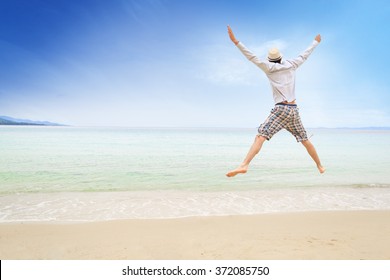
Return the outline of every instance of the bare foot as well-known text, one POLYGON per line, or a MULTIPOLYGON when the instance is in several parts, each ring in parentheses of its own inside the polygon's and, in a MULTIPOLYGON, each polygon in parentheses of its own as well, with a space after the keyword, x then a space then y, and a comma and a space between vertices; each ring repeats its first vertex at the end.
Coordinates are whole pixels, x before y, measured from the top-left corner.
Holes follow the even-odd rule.
POLYGON ((237 175, 238 174, 245 174, 247 172, 248 166, 242 165, 237 168, 231 171, 226 174, 227 177, 233 177, 237 175))
POLYGON ((323 166, 319 165, 321 166, 317 166, 318 169, 321 174, 323 174, 326 170, 323 166))

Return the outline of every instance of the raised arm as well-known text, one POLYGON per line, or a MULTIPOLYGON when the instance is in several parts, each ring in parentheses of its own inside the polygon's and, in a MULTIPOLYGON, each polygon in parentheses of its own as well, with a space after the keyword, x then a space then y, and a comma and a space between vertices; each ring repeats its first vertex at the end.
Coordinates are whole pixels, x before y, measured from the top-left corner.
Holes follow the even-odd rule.
POLYGON ((268 70, 266 64, 260 59, 255 55, 248 49, 239 41, 236 39, 234 34, 232 30, 228 24, 227 29, 228 27, 228 33, 231 40, 238 48, 243 54, 247 59, 263 70, 263 71, 268 72, 268 70))
POLYGON ((314 39, 310 46, 296 58, 288 61, 293 64, 294 68, 297 68, 303 64, 307 59, 313 51, 316 46, 321 42, 321 36, 319 33, 314 39))

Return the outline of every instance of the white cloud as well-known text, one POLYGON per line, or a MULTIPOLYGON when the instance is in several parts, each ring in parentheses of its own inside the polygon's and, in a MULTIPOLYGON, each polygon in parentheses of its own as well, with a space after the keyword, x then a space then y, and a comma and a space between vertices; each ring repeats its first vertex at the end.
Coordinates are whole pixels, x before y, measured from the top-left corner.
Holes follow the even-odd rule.
POLYGON ((389 125, 390 121, 390 115, 384 111, 372 109, 368 109, 366 110, 357 108, 355 109, 337 110, 335 114, 332 115, 328 121, 335 127, 341 127, 345 126, 356 127, 384 127, 389 125))

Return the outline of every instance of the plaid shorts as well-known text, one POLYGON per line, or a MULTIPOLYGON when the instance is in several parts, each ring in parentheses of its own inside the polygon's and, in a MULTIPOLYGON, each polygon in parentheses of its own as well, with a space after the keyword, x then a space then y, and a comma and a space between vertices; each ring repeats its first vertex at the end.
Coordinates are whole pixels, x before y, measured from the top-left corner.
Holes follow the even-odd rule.
POLYGON ((263 136, 269 140, 271 139, 273 135, 280 131, 283 128, 287 130, 292 134, 293 134, 297 141, 300 142, 308 140, 307 134, 303 126, 299 115, 299 111, 297 105, 277 105, 272 109, 270 114, 263 124, 258 128, 258 135, 263 136))

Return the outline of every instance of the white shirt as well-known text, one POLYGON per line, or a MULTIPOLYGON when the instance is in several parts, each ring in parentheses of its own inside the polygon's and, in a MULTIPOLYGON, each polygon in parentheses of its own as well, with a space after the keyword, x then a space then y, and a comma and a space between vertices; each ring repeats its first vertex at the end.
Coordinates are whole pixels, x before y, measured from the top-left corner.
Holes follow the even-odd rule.
POLYGON ((309 47, 296 58, 295 59, 287 60, 282 59, 281 63, 273 63, 266 60, 262 60, 257 57, 240 42, 237 45, 240 51, 252 62, 265 72, 270 82, 273 94, 275 104, 286 101, 291 102, 296 99, 295 94, 295 71, 299 66, 303 64, 315 48, 319 43, 315 39, 309 47))

